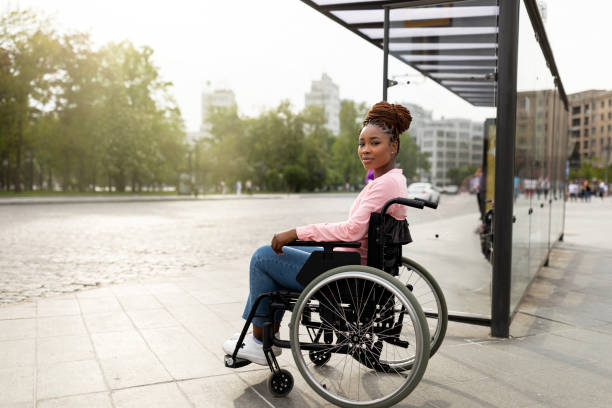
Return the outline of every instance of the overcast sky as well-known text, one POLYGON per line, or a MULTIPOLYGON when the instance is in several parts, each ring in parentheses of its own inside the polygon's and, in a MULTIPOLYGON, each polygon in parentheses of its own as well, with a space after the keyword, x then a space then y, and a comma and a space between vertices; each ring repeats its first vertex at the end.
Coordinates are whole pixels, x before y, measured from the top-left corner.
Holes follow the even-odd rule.
MULTIPOLYGON (((17 7, 40 10, 53 17, 61 31, 87 31, 96 45, 128 39, 137 45, 148 45, 154 49, 154 60, 161 69, 162 76, 174 84, 173 93, 181 109, 188 130, 198 130, 200 121, 200 94, 207 81, 234 89, 241 113, 252 116, 263 109, 275 106, 283 99, 289 99, 297 110, 302 108, 311 80, 320 78, 322 72, 328 73, 339 86, 341 97, 373 104, 381 99, 382 51, 298 0, 178 0, 170 1, 148 0, 0 0, 1 12, 17 7)), ((610 52, 612 0, 548 0, 547 31, 566 91, 570 93, 593 88, 612 89, 612 56, 610 52)), ((412 85, 391 87, 388 100, 412 102, 434 111, 436 116, 467 117, 479 120, 491 115, 491 109, 473 107, 429 80, 419 79, 417 73, 391 57, 390 75, 414 74, 412 85)))

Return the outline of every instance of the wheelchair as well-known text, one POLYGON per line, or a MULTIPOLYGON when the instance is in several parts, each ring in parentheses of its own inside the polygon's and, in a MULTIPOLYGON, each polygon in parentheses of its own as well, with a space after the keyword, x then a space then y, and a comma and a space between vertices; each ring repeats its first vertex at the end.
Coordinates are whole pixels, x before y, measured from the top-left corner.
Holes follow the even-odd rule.
MULTIPOLYGON (((429 312, 427 317, 413 293, 414 286, 399 279, 401 271, 416 264, 402 257, 402 246, 412 241, 406 220, 397 220, 386 213, 391 205, 396 204, 421 209, 425 206, 436 208, 436 204, 416 199, 396 198, 386 202, 381 211, 371 214, 368 231, 368 253, 367 266, 361 265, 359 253, 352 251, 334 251, 334 248, 359 248, 359 242, 327 242, 295 241, 288 246, 316 246, 324 249, 312 253, 296 278, 305 289, 301 292, 282 290, 262 294, 255 300, 232 355, 225 355, 225 367, 237 368, 249 365, 250 361, 237 358, 237 354, 254 317, 268 318, 263 327, 263 350, 271 372, 266 386, 273 396, 286 396, 293 388, 294 380, 290 371, 281 368, 272 350, 272 346, 290 348, 296 366, 307 384, 325 400, 342 407, 386 407, 396 404, 410 394, 420 381, 426 369, 431 352, 437 350, 444 336, 437 328, 446 326, 446 315, 429 312), (274 336, 274 316, 277 311, 290 311, 289 341, 274 336), (269 310, 265 315, 256 313, 259 304, 264 298, 269 298, 269 310), (435 336, 430 336, 430 326, 434 326, 435 336)), ((446 312, 440 288, 435 284, 437 300, 441 297, 446 312)), ((424 280, 434 280, 428 273, 424 280)))

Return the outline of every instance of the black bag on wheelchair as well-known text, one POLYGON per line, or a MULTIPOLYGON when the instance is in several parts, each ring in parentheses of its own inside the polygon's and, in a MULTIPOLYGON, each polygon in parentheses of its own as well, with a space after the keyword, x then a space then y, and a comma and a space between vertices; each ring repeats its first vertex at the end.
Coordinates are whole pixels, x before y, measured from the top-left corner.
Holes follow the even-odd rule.
POLYGON ((398 275, 402 254, 402 245, 412 242, 407 220, 398 220, 387 213, 383 216, 379 213, 371 213, 368 234, 368 252, 367 265, 378 268, 390 273, 394 276, 398 275))

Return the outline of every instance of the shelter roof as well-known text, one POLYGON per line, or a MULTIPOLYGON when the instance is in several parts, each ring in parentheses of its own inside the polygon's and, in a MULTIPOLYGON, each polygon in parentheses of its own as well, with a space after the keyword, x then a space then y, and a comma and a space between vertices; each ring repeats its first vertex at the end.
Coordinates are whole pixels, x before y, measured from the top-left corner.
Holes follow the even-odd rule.
POLYGON ((410 1, 374 0, 302 0, 302 1, 379 48, 384 49, 384 9, 389 7, 389 54, 410 66, 475 106, 494 107, 497 84, 498 20, 499 8, 496 0, 414 0, 410 1))

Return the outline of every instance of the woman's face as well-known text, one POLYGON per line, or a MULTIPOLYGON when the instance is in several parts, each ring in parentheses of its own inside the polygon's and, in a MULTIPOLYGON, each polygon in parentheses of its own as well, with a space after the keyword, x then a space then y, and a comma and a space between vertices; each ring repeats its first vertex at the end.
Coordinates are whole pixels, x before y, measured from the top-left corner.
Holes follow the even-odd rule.
POLYGON ((362 129, 359 138, 358 154, 365 169, 370 170, 384 169, 394 164, 394 159, 397 152, 397 142, 391 142, 391 137, 379 127, 375 125, 369 124, 362 129))

